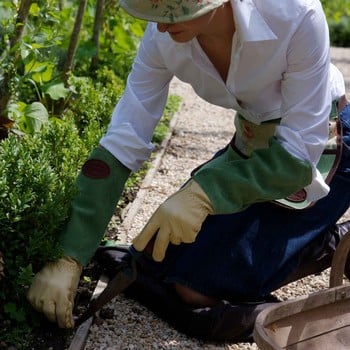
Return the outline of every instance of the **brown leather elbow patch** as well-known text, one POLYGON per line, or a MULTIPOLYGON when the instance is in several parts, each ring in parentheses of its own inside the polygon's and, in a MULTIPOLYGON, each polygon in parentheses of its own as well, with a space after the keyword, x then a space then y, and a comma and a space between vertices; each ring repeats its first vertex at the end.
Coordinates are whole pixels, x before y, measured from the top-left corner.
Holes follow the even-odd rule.
POLYGON ((94 179, 101 179, 106 178, 110 175, 111 170, 108 164, 101 160, 97 159, 90 159, 85 162, 85 163, 82 168, 82 173, 87 177, 94 179))

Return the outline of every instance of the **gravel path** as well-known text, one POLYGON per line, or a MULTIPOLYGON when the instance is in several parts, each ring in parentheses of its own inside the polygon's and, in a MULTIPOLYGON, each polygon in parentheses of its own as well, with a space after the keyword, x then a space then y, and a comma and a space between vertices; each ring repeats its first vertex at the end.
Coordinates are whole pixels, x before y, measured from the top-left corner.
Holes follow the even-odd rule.
MULTIPOLYGON (((171 87, 171 93, 181 96, 183 100, 182 108, 175 117, 172 135, 162 155, 157 158, 150 174, 146 179, 133 206, 129 210, 123 225, 120 229, 120 241, 129 242, 142 228, 156 208, 187 179, 192 169, 212 156, 214 152, 225 145, 231 138, 234 130, 233 123, 233 112, 210 105, 198 97, 189 85, 173 80, 171 87)), ((256 350, 257 346, 253 344, 226 344, 222 345, 206 344, 189 338, 179 333, 157 318, 154 314, 135 302, 125 299, 122 295, 117 297, 107 306, 114 311, 114 318, 106 320, 101 324, 91 326, 85 350, 156 349, 205 349, 256 350)), ((320 275, 308 277, 284 287, 275 293, 281 298, 285 299, 307 294, 328 287, 329 270, 320 275)), ((347 90, 350 91, 350 49, 334 48, 332 52, 333 60, 346 77, 347 90)), ((349 215, 348 212, 343 219, 349 215)))

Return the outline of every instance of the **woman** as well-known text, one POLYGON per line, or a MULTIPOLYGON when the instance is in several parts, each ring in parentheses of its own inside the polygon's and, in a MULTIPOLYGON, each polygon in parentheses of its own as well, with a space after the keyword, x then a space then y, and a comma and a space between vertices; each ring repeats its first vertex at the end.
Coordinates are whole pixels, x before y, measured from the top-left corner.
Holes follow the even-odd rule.
MULTIPOLYGON (((193 86, 198 95, 209 102, 232 110, 237 132, 228 146, 216 154, 214 158, 194 171, 186 184, 159 207, 140 234, 134 240, 131 252, 150 249, 153 260, 145 254, 140 258, 139 279, 126 293, 143 302, 182 331, 202 338, 218 340, 248 340, 257 313, 271 300, 269 294, 302 270, 305 256, 320 269, 317 258, 328 252, 329 246, 345 232, 334 225, 349 206, 349 144, 350 109, 345 97, 344 81, 340 73, 330 62, 327 24, 319 0, 296 0, 285 2, 266 0, 121 0, 121 6, 133 16, 150 21, 133 65, 124 94, 114 110, 109 129, 82 169, 77 181, 80 193, 72 204, 72 216, 60 238, 65 256, 57 262, 50 263, 36 275, 28 295, 33 306, 63 327, 72 327, 72 305, 82 266, 89 261, 99 243, 130 171, 136 171, 152 151, 151 136, 165 106, 170 81, 174 75, 193 86), (332 179, 328 185, 318 168, 329 137, 340 130, 343 126, 343 151, 339 162, 333 162, 332 179), (336 129, 331 118, 332 104, 338 109, 341 122, 336 129), (299 206, 299 210, 287 208, 286 204, 299 206)), ((98 251, 97 258, 104 265, 114 251, 104 249, 98 251)), ((121 258, 117 250, 115 260, 121 258)))

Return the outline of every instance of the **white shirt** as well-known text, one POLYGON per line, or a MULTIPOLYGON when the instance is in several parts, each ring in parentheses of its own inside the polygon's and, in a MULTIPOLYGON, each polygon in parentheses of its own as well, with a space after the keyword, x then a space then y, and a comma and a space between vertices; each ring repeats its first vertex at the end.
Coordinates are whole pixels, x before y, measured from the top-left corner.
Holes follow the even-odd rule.
POLYGON ((232 110, 233 117, 238 110, 245 118, 257 124, 267 120, 282 118, 275 135, 284 148, 294 156, 310 162, 313 168, 313 181, 306 189, 309 200, 315 200, 327 194, 329 189, 316 168, 317 163, 323 150, 328 137, 328 120, 332 100, 345 94, 345 87, 342 75, 330 62, 328 27, 319 0, 290 0, 286 1, 266 0, 231 0, 236 28, 231 56, 231 63, 226 82, 224 82, 204 52, 196 39, 186 43, 175 43, 167 33, 159 33, 155 23, 150 23, 146 30, 129 76, 124 94, 114 110, 109 128, 106 134, 101 140, 101 144, 129 169, 136 171, 149 156, 153 148, 151 140, 154 129, 160 118, 167 100, 169 84, 173 76, 192 85, 197 94, 209 102, 232 110))

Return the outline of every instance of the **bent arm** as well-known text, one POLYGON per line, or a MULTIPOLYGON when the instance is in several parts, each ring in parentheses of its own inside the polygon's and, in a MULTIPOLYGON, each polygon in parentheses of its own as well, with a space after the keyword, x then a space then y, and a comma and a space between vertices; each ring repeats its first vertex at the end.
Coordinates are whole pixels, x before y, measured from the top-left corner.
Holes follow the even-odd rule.
POLYGON ((325 184, 316 167, 327 141, 328 135, 328 123, 332 99, 329 78, 330 64, 328 30, 326 21, 320 5, 309 11, 305 16, 293 35, 290 41, 287 54, 287 68, 281 81, 281 122, 271 140, 268 148, 255 150, 249 159, 243 159, 229 148, 224 155, 215 159, 204 166, 194 175, 194 179, 198 182, 207 194, 213 204, 216 214, 232 213, 241 210, 256 202, 284 198, 305 187, 309 200, 315 200, 322 197, 328 193, 329 187, 325 184))
POLYGON ((270 138, 269 148, 253 151, 249 158, 243 158, 238 154, 229 146, 225 153, 209 162, 197 171, 193 177, 199 184, 208 196, 214 208, 214 214, 227 214, 237 212, 246 208, 250 205, 258 202, 283 198, 297 191, 310 183, 312 176, 312 170, 310 164, 293 156, 288 152, 277 142, 275 138, 270 138))

